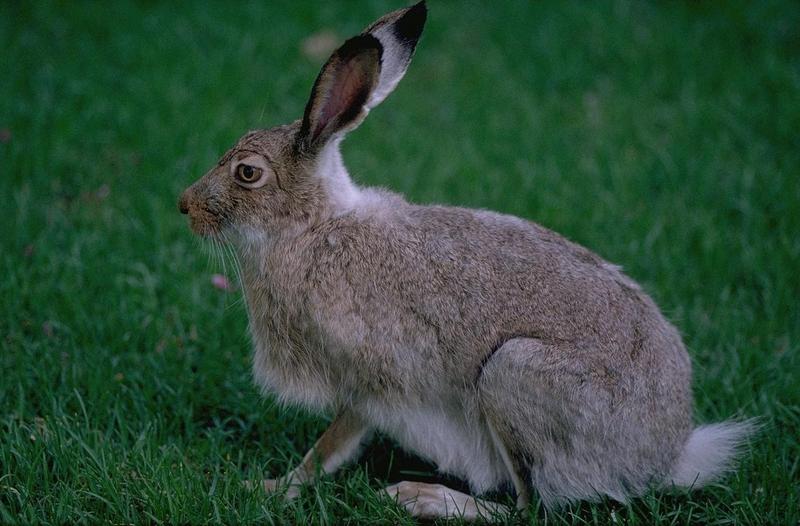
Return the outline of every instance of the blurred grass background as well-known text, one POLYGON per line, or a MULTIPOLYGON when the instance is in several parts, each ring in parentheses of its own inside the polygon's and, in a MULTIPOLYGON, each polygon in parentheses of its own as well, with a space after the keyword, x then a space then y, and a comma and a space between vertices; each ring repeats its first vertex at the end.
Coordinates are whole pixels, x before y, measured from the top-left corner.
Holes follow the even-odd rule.
MULTIPOLYGON (((315 32, 333 31, 341 41, 399 4, 368 0, 356 2, 161 3, 3 2, 0 8, 0 186, 0 339, 0 522, 306 523, 413 522, 375 492, 390 475, 365 461, 314 486, 294 505, 240 489, 242 479, 274 477, 299 459, 325 426, 325 419, 281 408, 260 398, 251 382, 245 312, 238 295, 212 288, 210 274, 222 270, 176 212, 176 197, 248 129, 278 125, 299 117, 322 59, 307 57, 300 45, 315 32)), ((767 426, 738 470, 722 484, 687 495, 652 494, 627 504, 583 504, 526 520, 559 524, 674 523, 796 524, 800 518, 800 380, 800 272, 800 9, 796 2, 431 2, 428 26, 404 83, 344 144, 345 159, 359 184, 387 186, 415 200, 495 209, 536 220, 620 264, 651 293, 682 332, 694 361, 697 420, 762 415, 767 426)))

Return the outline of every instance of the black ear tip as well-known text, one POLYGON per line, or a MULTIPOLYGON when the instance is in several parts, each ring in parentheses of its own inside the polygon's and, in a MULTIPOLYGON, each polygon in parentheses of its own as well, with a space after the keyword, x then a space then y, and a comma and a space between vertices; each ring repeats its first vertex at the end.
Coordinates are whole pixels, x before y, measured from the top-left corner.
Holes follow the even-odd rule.
POLYGON ((427 17, 427 8, 425 0, 423 0, 410 7, 394 25, 395 34, 399 39, 416 43, 422 33, 427 17))

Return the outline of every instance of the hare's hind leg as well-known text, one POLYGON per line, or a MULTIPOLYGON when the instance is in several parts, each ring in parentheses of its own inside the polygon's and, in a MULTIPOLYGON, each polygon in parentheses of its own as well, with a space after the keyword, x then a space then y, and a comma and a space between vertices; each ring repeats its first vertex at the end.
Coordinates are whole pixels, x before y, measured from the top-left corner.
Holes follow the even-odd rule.
POLYGON ((481 520, 491 521, 493 516, 499 514, 507 514, 511 511, 507 506, 474 497, 457 491, 442 485, 406 481, 387 487, 384 491, 408 511, 412 516, 423 519, 450 518, 458 518, 469 521, 481 520))
MULTIPOLYGON (((492 438, 506 466, 517 493, 517 509, 525 510, 529 502, 529 487, 536 481, 531 470, 544 463, 549 463, 554 451, 569 451, 574 422, 572 415, 580 411, 575 404, 575 393, 569 391, 568 386, 575 386, 573 372, 568 357, 570 350, 546 344, 535 338, 515 338, 506 342, 487 359, 481 370, 476 383, 480 408, 491 432, 492 438)), ((552 504, 558 497, 544 488, 536 487, 544 504, 552 504)))
POLYGON ((487 424, 495 447, 499 453, 507 469, 517 494, 516 509, 526 514, 530 501, 530 496, 527 483, 524 474, 526 468, 518 456, 512 456, 511 452, 504 440, 498 432, 496 426, 493 422, 494 418, 486 417, 487 424))

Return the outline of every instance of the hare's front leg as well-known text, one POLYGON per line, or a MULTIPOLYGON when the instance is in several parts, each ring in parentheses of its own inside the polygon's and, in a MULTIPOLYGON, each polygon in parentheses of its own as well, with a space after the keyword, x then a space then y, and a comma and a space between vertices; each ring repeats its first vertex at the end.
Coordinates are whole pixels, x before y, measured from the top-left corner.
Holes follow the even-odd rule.
POLYGON ((299 495, 299 489, 302 485, 311 483, 315 480, 317 473, 328 474, 332 473, 355 456, 364 437, 368 431, 368 426, 358 417, 349 411, 345 410, 337 416, 331 424, 305 456, 299 465, 282 478, 265 480, 260 483, 264 489, 269 492, 286 488, 286 499, 292 499, 299 495))

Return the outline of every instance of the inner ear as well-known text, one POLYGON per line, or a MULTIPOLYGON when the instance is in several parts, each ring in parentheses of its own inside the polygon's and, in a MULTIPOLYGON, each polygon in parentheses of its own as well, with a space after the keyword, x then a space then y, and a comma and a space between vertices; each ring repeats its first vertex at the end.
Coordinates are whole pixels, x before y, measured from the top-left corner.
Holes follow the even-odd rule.
POLYGON ((374 71, 374 58, 364 54, 359 54, 341 65, 332 79, 320 112, 320 118, 313 132, 314 138, 318 137, 326 125, 336 119, 343 124, 351 121, 356 117, 371 91, 372 83, 368 81, 374 71))
POLYGON ((323 67, 313 87, 311 96, 306 108, 299 138, 303 146, 308 147, 324 145, 332 135, 358 123, 360 118, 366 113, 365 105, 378 81, 380 73, 382 47, 378 40, 370 35, 360 35, 349 40, 334 53, 323 67))

